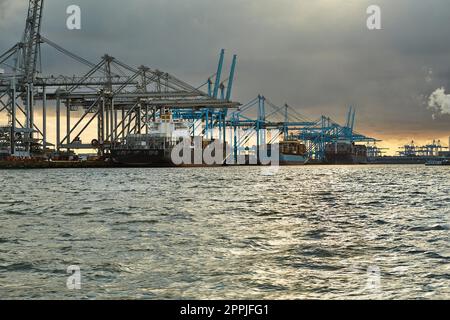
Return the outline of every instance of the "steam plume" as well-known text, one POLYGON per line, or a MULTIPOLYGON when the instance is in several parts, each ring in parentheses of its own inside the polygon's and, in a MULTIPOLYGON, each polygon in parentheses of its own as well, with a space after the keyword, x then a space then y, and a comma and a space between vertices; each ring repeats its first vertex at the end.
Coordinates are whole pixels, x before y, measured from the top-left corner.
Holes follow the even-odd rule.
POLYGON ((435 118, 437 114, 438 115, 446 114, 450 114, 450 94, 446 94, 445 92, 445 88, 441 87, 433 92, 430 96, 428 100, 428 109, 433 111, 433 118, 435 118))

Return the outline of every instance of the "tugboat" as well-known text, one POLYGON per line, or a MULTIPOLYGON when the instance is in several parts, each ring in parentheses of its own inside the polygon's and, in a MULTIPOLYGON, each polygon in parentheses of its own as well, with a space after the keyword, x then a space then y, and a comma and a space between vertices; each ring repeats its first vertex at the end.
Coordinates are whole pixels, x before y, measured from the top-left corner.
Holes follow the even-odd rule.
POLYGON ((431 160, 426 163, 426 166, 450 166, 450 159, 441 159, 437 160, 431 160))

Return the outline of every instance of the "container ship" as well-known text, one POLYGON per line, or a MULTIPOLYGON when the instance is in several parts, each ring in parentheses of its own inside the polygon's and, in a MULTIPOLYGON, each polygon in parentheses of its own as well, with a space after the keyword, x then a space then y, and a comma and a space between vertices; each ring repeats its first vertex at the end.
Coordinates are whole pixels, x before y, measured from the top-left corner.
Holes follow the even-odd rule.
MULTIPOLYGON (((130 134, 120 143, 111 146, 110 155, 111 161, 116 165, 124 166, 147 167, 202 166, 207 166, 203 163, 199 164, 195 164, 194 157, 194 146, 191 145, 190 164, 175 164, 172 159, 172 150, 186 139, 192 140, 188 123, 181 120, 173 120, 171 113, 167 111, 156 121, 147 123, 149 133, 143 134, 130 134)), ((281 165, 305 165, 308 159, 306 145, 297 140, 293 141, 283 141, 279 143, 280 156, 279 160, 281 165)), ((201 136, 203 150, 215 140, 206 140, 201 136)), ((249 154, 247 155, 244 163, 250 164, 249 154)), ((214 158, 215 153, 211 154, 214 158)))
POLYGON ((111 159, 113 163, 124 166, 155 166, 159 167, 164 166, 175 166, 171 158, 171 154, 174 147, 183 141, 183 139, 190 138, 190 129, 186 122, 173 120, 171 112, 165 112, 159 120, 147 123, 148 129, 148 133, 144 134, 130 134, 120 143, 111 147, 111 159))
MULTIPOLYGON (((195 140, 198 138, 201 143, 200 145, 202 152, 211 144, 216 141, 213 139, 206 139, 203 137, 192 137, 190 133, 190 127, 188 123, 182 120, 174 120, 170 111, 165 110, 159 120, 154 121, 147 123, 148 133, 144 134, 130 134, 120 143, 112 145, 110 151, 110 157, 111 161, 114 165, 135 167, 199 167, 206 166, 203 160, 196 162, 195 140), (175 147, 187 141, 191 141, 189 156, 187 163, 175 164, 172 158, 172 152, 175 147)), ((179 156, 184 162, 184 147, 179 156)), ((215 151, 213 150, 210 155, 215 158, 215 151)), ((221 166, 222 162, 214 165, 221 166)))
POLYGON ((325 162, 329 164, 367 164, 368 160, 367 155, 367 147, 363 145, 356 145, 355 143, 345 142, 338 142, 334 143, 326 144, 325 151, 325 162))
POLYGON ((296 140, 290 141, 283 141, 279 143, 280 156, 279 160, 281 165, 305 165, 308 161, 308 157, 306 145, 296 140))

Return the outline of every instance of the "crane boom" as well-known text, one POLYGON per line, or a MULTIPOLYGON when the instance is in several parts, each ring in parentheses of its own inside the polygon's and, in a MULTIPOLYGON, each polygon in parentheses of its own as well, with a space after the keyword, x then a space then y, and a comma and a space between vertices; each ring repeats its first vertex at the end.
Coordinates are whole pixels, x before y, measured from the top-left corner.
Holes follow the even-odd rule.
POLYGON ((37 61, 39 53, 40 39, 40 34, 44 1, 45 0, 29 0, 28 16, 27 17, 25 29, 22 41, 22 54, 21 69, 23 70, 24 82, 27 83, 33 83, 37 69, 37 61))

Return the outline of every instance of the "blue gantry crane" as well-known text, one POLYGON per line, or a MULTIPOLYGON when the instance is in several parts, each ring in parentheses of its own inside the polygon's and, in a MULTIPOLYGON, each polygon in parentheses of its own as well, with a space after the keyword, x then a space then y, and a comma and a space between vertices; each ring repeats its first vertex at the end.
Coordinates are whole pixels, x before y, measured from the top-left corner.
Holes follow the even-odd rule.
POLYGON ((278 139, 289 140, 298 140, 306 143, 309 158, 314 160, 323 161, 325 156, 325 149, 327 144, 345 141, 351 143, 358 143, 376 142, 376 139, 360 134, 354 130, 356 115, 356 110, 351 106, 348 112, 346 125, 341 125, 329 117, 323 116, 316 120, 310 120, 288 105, 278 106, 273 103, 263 95, 258 95, 255 99, 251 100, 236 111, 232 113, 228 119, 227 124, 231 129, 234 154, 235 158, 243 151, 253 150, 257 151, 260 145, 275 143, 278 139), (256 146, 252 149, 247 145, 252 143, 256 146), (266 139, 269 131, 271 135, 270 139, 266 139), (278 120, 273 117, 278 115, 278 120))

